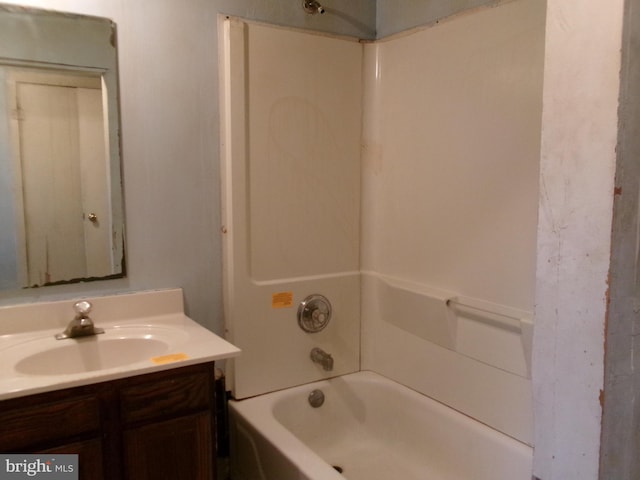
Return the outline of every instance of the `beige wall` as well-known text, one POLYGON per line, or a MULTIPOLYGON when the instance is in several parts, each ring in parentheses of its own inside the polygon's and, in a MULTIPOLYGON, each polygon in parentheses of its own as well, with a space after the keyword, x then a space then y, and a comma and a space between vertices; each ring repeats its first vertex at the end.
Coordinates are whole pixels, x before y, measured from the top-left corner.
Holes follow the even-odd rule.
POLYGON ((243 350, 243 355, 233 362, 232 384, 235 397, 241 398, 359 370, 360 285, 359 270, 360 230, 360 149, 362 106, 362 45, 356 41, 232 20, 225 20, 224 57, 224 153, 223 157, 224 199, 225 312, 230 341, 243 350), (323 294, 333 306, 333 316, 322 332, 307 333, 297 325, 298 304, 311 294, 323 294), (326 371, 310 360, 310 351, 317 346, 334 357, 333 371, 326 371))
POLYGON ((541 480, 596 479, 598 475, 600 441, 606 316, 618 119, 618 101, 621 63, 620 59, 623 0, 604 3, 594 0, 581 0, 570 5, 561 0, 549 0, 547 10, 544 101, 540 184, 541 188, 538 236, 538 254, 534 351, 534 387, 536 430, 535 440, 536 450, 534 472, 541 480))
POLYGON ((433 397, 529 444, 533 442, 531 390, 528 368, 531 327, 519 321, 532 316, 534 293, 539 151, 545 6, 534 0, 524 0, 456 16, 431 27, 366 46, 366 87, 363 171, 362 267, 363 271, 363 365, 433 397), (468 316, 445 304, 448 298, 456 298, 480 308, 468 316), (487 311, 512 316, 507 326, 496 328, 497 322, 482 319, 487 311))

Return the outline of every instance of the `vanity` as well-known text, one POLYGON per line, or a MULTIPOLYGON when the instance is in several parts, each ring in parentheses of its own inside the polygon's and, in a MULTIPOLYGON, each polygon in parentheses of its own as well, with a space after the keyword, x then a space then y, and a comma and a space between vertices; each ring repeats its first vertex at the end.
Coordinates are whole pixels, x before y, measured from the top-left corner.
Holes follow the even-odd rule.
POLYGON ((0 452, 69 453, 79 454, 80 478, 93 480, 134 478, 139 479, 212 479, 215 468, 214 364, 212 362, 118 380, 3 401, 0 416, 0 452))
POLYGON ((119 99, 117 27, 111 19, 0 3, 0 282, 0 299, 18 299, 19 305, 0 306, 0 454, 78 454, 79 478, 88 480, 155 479, 212 480, 215 476, 216 438, 214 368, 217 361, 238 355, 240 350, 185 316, 182 289, 131 292, 128 281, 106 282, 127 277, 126 263, 119 99), (121 294, 72 299, 79 282, 78 292, 127 291, 121 294))
POLYGON ((188 318, 183 312, 181 289, 173 289, 93 298, 91 316, 95 326, 104 329, 104 333, 83 337, 58 340, 56 336, 73 318, 72 301, 48 302, 0 308, 3 321, 0 333, 0 453, 79 454, 79 479, 152 479, 165 478, 190 480, 215 479, 216 436, 214 368, 215 361, 239 355, 238 349, 188 318))

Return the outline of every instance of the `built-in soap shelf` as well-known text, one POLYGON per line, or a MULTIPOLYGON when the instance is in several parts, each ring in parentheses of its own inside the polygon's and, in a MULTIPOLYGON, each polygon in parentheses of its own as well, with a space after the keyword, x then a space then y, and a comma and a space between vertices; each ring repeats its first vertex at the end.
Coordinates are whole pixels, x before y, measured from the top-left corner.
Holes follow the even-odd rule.
POLYGON ((401 279, 376 274, 371 276, 375 282, 378 307, 382 320, 418 337, 476 360, 526 378, 530 378, 530 364, 533 327, 531 312, 474 298, 462 296, 452 292, 401 279))

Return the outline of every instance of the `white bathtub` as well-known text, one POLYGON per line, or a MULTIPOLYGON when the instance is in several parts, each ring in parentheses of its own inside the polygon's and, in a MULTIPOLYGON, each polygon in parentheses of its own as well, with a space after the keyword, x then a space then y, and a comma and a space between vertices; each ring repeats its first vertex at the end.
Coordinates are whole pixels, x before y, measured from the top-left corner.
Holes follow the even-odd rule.
POLYGON ((420 394, 371 372, 361 372, 230 403, 231 453, 231 480, 387 480, 391 479, 414 480, 530 480, 532 469, 532 448, 420 394), (325 402, 320 408, 311 408, 307 397, 313 389, 321 389, 325 395, 325 402))

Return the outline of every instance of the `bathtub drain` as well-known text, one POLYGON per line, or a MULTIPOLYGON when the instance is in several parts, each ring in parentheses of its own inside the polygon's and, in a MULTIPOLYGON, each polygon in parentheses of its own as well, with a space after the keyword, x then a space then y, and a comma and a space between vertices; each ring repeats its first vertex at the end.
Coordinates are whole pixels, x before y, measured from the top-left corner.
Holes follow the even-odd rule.
POLYGON ((314 408, 318 408, 323 405, 324 401, 325 401, 325 397, 324 393, 320 390, 318 389, 314 389, 316 390, 311 391, 309 395, 308 396, 308 401, 310 405, 314 408))
POLYGON ((343 468, 339 466, 335 465, 332 467, 339 473, 343 473, 343 468))

